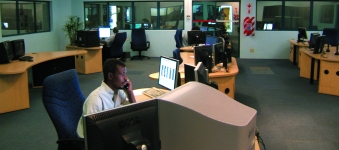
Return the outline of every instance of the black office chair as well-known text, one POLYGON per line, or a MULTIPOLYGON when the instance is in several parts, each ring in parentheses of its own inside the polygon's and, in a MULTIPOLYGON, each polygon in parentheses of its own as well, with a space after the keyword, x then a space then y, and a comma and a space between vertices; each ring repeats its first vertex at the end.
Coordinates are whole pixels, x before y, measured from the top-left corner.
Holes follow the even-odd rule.
POLYGON ((113 58, 118 58, 125 59, 124 57, 123 46, 127 38, 127 34, 126 32, 116 33, 114 40, 111 45, 109 49, 109 51, 103 51, 103 61, 104 63, 106 59, 113 58))
POLYGON ((132 57, 131 60, 137 58, 141 60, 146 57, 146 58, 150 59, 150 57, 142 55, 141 54, 142 51, 146 51, 148 50, 150 46, 150 42, 146 40, 146 38, 145 29, 141 28, 139 29, 132 29, 132 34, 131 39, 132 37, 130 44, 131 42, 131 48, 133 51, 137 51, 140 53, 137 55, 132 57))
POLYGON ((173 58, 179 60, 179 66, 183 61, 183 60, 180 54, 180 50, 181 49, 177 48, 173 50, 173 58))
POLYGON ((78 75, 75 69, 71 69, 46 77, 43 83, 42 96, 43 103, 47 112, 51 119, 57 132, 58 136, 57 145, 58 143, 58 150, 71 150, 84 149, 84 139, 78 137, 77 132, 77 128, 78 122, 82 114, 82 110, 85 99, 83 95, 79 86, 78 75))
POLYGON ((176 47, 178 48, 183 47, 182 44, 182 29, 177 29, 175 34, 174 37, 176 43, 176 47))

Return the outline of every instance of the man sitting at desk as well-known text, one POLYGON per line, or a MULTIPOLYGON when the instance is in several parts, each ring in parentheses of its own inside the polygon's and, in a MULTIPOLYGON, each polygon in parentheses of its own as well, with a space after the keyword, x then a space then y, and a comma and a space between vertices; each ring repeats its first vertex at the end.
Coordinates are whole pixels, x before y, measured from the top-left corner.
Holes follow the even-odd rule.
MULTIPOLYGON (((188 38, 187 31, 182 38, 182 44, 184 47, 186 46, 190 46, 192 45, 188 45, 188 38)), ((192 31, 195 30, 200 30, 200 27, 198 26, 194 26, 193 28, 192 26, 192 31)))
MULTIPOLYGON (((82 115, 94 113, 113 108, 118 107, 122 104, 132 103, 136 102, 132 87, 132 83, 128 78, 126 74, 127 72, 126 65, 122 61, 113 59, 109 59, 105 61, 103 69, 104 79, 99 87, 90 93, 90 94, 85 101, 83 107, 83 111, 82 115)), ((78 125, 77 130, 78 136, 84 138, 83 120, 81 116, 78 125)))
MULTIPOLYGON (((104 44, 102 51, 102 60, 104 64, 105 60, 109 58, 108 56, 110 56, 110 47, 114 40, 116 35, 119 31, 117 27, 114 27, 113 30, 113 34, 109 37, 106 39, 99 41, 103 44, 104 44)), ((120 60, 125 61, 125 59, 124 55, 123 55, 120 60)))

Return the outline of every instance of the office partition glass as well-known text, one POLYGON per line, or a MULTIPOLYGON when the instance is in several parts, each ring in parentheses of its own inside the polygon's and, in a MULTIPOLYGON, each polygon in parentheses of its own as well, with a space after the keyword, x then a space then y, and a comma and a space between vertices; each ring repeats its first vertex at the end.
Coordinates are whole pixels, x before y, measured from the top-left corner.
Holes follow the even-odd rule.
POLYGON ((1 7, 1 16, 2 36, 13 35, 14 35, 18 34, 17 25, 16 12, 16 2, 8 1, 2 1, 1 3, 0 1, 1 7))
POLYGON ((256 25, 256 30, 266 30, 264 27, 265 24, 273 24, 273 26, 272 30, 281 30, 282 20, 283 15, 282 14, 282 2, 280 1, 258 1, 257 3, 257 7, 256 12, 257 10, 256 25))
MULTIPOLYGON (((151 16, 153 13, 153 16, 155 12, 154 8, 157 8, 157 2, 134 2, 134 10, 133 12, 135 20, 134 19, 134 24, 133 28, 137 28, 154 29, 159 29, 159 26, 157 17, 151 16)), ((166 10, 164 9, 163 8, 160 12, 160 18, 165 17, 166 10)), ((161 21, 160 23, 162 23, 161 21)))
POLYGON ((107 14, 108 16, 107 9, 107 2, 93 2, 89 3, 84 3, 85 11, 84 18, 85 18, 84 22, 85 28, 91 29, 92 28, 97 28, 100 26, 106 26, 108 25, 107 20, 107 14))
POLYGON ((34 6, 32 2, 19 1, 18 4, 19 8, 19 25, 20 33, 29 33, 34 32, 34 6))
POLYGON ((183 29, 184 27, 184 11, 183 2, 160 2, 160 24, 161 22, 160 28, 163 29, 177 29, 179 28, 183 29))
POLYGON ((285 22, 285 29, 288 30, 294 30, 298 28, 299 27, 303 27, 308 28, 310 23, 310 2, 306 1, 286 1, 285 4, 285 14, 284 18, 285 22))
POLYGON ((313 6, 314 6, 312 10, 313 10, 312 15, 313 15, 312 20, 312 24, 310 28, 310 30, 322 30, 325 28, 339 28, 339 3, 337 3, 326 1, 315 1, 313 6))
POLYGON ((49 19, 50 21, 49 7, 49 3, 45 2, 36 2, 36 28, 37 32, 50 31, 50 24, 49 19))
POLYGON ((118 27, 120 29, 131 29, 132 25, 132 3, 130 2, 109 2, 108 13, 109 27, 110 26, 112 30, 114 27, 118 27))

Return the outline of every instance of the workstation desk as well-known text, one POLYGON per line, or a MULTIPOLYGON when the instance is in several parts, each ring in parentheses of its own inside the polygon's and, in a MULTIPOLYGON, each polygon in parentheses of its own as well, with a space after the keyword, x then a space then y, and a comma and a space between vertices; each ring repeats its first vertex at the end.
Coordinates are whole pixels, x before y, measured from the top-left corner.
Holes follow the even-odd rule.
MULTIPOLYGON (((238 72, 239 72, 236 60, 233 56, 232 58, 232 62, 228 64, 229 73, 224 70, 221 70, 218 72, 209 73, 209 79, 210 81, 214 81, 218 83, 218 90, 226 94, 230 97, 234 99, 235 91, 235 77, 238 72)), ((187 48, 187 50, 183 50, 181 48, 182 52, 180 54, 183 60, 182 64, 179 65, 179 69, 181 80, 181 84, 185 84, 184 64, 187 64, 195 66, 194 61, 194 55, 192 47, 187 47, 182 48, 187 48)), ((149 75, 150 78, 153 79, 157 80, 158 78, 159 73, 157 72, 149 75)))
POLYGON ((41 87, 44 79, 48 76, 66 70, 75 68, 75 55, 82 55, 88 52, 84 50, 76 50, 74 51, 62 51, 46 52, 28 53, 24 55, 33 57, 33 61, 23 61, 15 60, 9 63, 5 64, 0 64, 0 114, 13 111, 29 108, 30 107, 29 102, 28 71, 29 68, 32 68, 32 87, 41 87))
MULTIPOLYGON (((313 54, 313 51, 307 50, 302 51, 301 59, 300 72, 300 76, 311 79, 310 80, 310 84, 313 84, 314 80, 318 80, 318 93, 328 94, 332 95, 339 96, 339 55, 335 55, 334 53, 336 48, 334 47, 330 47, 330 52, 326 52, 322 57, 322 54, 313 54)), ((326 48, 323 49, 326 51, 326 48)))
POLYGON ((102 46, 90 47, 79 47, 75 45, 66 45, 66 49, 67 51, 76 50, 86 50, 87 52, 86 54, 78 55, 76 57, 75 61, 76 69, 78 73, 87 74, 102 72, 102 46))
POLYGON ((306 49, 308 49, 309 45, 308 42, 297 42, 297 40, 293 39, 289 39, 288 41, 290 44, 290 56, 289 58, 292 63, 293 61, 293 65, 296 65, 297 62, 299 62, 299 56, 300 52, 306 49))

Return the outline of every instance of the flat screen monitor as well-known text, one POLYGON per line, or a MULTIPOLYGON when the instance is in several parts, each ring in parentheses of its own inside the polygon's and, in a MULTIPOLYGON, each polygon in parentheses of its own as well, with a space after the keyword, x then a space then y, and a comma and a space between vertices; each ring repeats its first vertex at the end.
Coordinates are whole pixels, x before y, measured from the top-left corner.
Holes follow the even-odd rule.
POLYGON ((208 27, 206 26, 201 26, 200 29, 202 31, 208 31, 208 27))
POLYGON ((196 46, 200 44, 205 44, 206 38, 206 36, 204 36, 203 32, 199 30, 200 31, 196 30, 193 30, 195 31, 187 31, 188 43, 188 45, 193 45, 191 46, 195 45, 196 46))
POLYGON ((206 41, 205 45, 210 45, 211 46, 216 43, 217 43, 218 39, 218 37, 214 36, 206 36, 206 41))
POLYGON ((194 70, 195 76, 195 80, 198 82, 208 85, 210 84, 209 80, 208 71, 205 67, 202 62, 199 62, 196 66, 194 70))
POLYGON ((265 23, 264 26, 264 30, 273 30, 273 23, 265 23))
POLYGON ((185 79, 185 83, 187 83, 191 81, 195 81, 195 74, 194 70, 196 66, 191 65, 187 64, 184 64, 184 69, 185 79))
POLYGON ((82 31, 77 31, 77 45, 80 47, 87 47, 100 46, 100 44, 99 31, 97 30, 88 30, 90 31, 80 30, 82 31))
POLYGON ((203 64, 210 73, 212 69, 212 46, 195 46, 194 49, 194 53, 195 65, 196 65, 200 62, 204 63, 203 64))
POLYGON ((18 59, 23 56, 25 55, 25 44, 24 39, 18 39, 16 40, 12 40, 11 43, 14 57, 12 58, 14 59, 18 59))
POLYGON ((316 39, 314 47, 313 54, 318 54, 323 52, 325 41, 326 40, 326 36, 324 35, 320 36, 319 35, 316 39))
POLYGON ((135 29, 138 29, 142 27, 142 24, 140 23, 136 23, 135 25, 135 29))
POLYGON ((143 102, 130 104, 126 106, 116 108, 96 113, 83 116, 84 122, 84 135, 86 150, 109 150, 107 149, 116 150, 140 150, 143 148, 147 147, 147 150, 157 150, 161 149, 160 137, 159 132, 158 109, 158 100, 150 100, 143 102))
POLYGON ((111 29, 108 27, 99 27, 98 29, 99 33, 99 37, 102 38, 106 38, 110 37, 111 33, 111 29))
POLYGON ((220 63, 223 63, 223 68, 224 66, 227 70, 227 62, 228 64, 227 54, 223 47, 223 43, 215 43, 217 44, 213 44, 213 51, 214 57, 213 55, 214 61, 214 65, 216 65, 220 63))
POLYGON ((10 63, 14 56, 13 53, 12 46, 10 41, 4 41, 0 43, 0 63, 10 63))
POLYGON ((298 42, 302 42, 306 39, 308 39, 307 36, 306 28, 302 27, 298 27, 298 42))
POLYGON ((178 86, 177 83, 179 79, 178 80, 179 65, 179 61, 176 59, 164 56, 160 56, 159 75, 158 80, 158 84, 163 87, 164 87, 169 90, 173 90, 174 89, 178 86))
POLYGON ((320 36, 320 34, 318 33, 311 33, 310 36, 309 45, 309 49, 313 49, 316 41, 316 38, 320 36))

